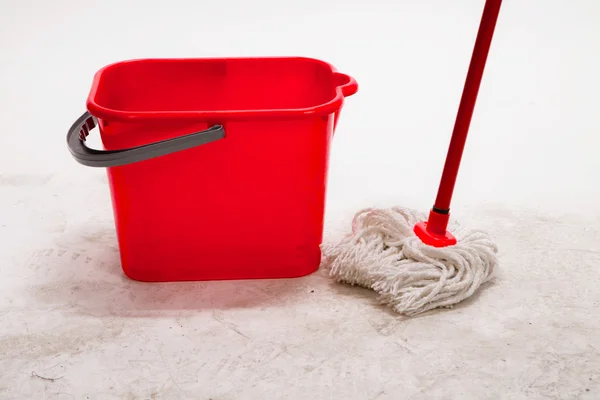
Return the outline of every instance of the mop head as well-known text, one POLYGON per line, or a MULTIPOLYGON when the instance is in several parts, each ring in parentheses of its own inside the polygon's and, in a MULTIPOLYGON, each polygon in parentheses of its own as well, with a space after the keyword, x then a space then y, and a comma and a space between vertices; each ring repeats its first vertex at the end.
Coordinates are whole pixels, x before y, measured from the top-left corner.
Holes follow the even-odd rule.
POLYGON ((426 220, 427 215, 403 208, 395 207, 390 209, 366 209, 358 212, 353 219, 352 232, 338 243, 323 245, 323 267, 328 268, 331 277, 340 282, 372 289, 379 294, 379 301, 390 306, 400 314, 411 316, 436 308, 452 306, 472 296, 482 284, 490 280, 497 264, 497 247, 486 232, 461 229, 455 222, 450 228, 458 241, 456 245, 438 248, 424 244, 412 231, 416 223, 426 220))

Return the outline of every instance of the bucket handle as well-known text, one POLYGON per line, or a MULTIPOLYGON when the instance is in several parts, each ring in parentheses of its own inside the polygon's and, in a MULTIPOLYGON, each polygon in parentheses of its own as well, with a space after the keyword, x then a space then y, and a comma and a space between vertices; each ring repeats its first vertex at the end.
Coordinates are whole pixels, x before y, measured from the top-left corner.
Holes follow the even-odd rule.
POLYGON ((115 167, 146 160, 202 145, 224 138, 225 132, 222 125, 215 125, 205 130, 170 139, 136 147, 119 150, 97 150, 87 147, 85 141, 91 130, 97 126, 97 119, 86 111, 70 128, 67 135, 67 142, 70 152, 77 162, 83 165, 93 167, 115 167))

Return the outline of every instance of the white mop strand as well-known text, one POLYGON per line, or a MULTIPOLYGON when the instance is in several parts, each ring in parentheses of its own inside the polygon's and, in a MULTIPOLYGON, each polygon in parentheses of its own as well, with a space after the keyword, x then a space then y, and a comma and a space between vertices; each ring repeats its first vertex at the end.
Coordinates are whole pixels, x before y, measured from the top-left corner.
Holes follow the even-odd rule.
POLYGON ((473 295, 480 286, 491 279, 497 263, 497 247, 487 233, 462 229, 453 223, 450 229, 459 241, 456 245, 443 248, 437 248, 426 245, 414 234, 413 227, 418 222, 426 220, 427 215, 408 209, 396 207, 389 209, 365 209, 358 212, 353 219, 352 233, 336 244, 323 245, 323 266, 330 269, 330 275, 339 282, 370 288, 379 294, 379 301, 392 307, 398 312, 405 315, 415 315, 438 307, 449 307, 473 295))

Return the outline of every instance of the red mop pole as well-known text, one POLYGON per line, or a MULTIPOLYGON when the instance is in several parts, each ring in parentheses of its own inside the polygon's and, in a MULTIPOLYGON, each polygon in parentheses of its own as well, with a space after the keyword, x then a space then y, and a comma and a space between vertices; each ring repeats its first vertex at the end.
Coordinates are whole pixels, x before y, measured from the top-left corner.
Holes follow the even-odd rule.
POLYGON ((414 228, 415 233, 425 244, 437 247, 444 247, 456 244, 456 239, 447 229, 450 215, 449 213, 451 200, 467 136, 483 74, 502 0, 486 0, 465 83, 442 175, 436 199, 433 207, 430 212, 428 221, 418 223, 414 228))

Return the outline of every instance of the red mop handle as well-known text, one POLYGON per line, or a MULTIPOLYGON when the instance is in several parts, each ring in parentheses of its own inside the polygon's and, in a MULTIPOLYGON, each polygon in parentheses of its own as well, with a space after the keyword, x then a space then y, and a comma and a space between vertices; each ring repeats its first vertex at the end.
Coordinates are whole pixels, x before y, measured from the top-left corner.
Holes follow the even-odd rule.
MULTIPOLYGON (((434 211, 441 214, 448 214, 462 156, 475 105, 494 31, 501 6, 502 0, 486 0, 472 56, 457 115, 437 196, 434 206, 434 211)), ((447 229, 444 225, 442 232, 447 229)))
POLYGON ((417 223, 414 228, 414 232, 425 244, 437 247, 444 247, 456 244, 457 240, 447 229, 450 217, 449 213, 450 205, 465 144, 477 97, 491 43, 502 0, 486 0, 464 88, 456 119, 436 200, 426 222, 417 223))

